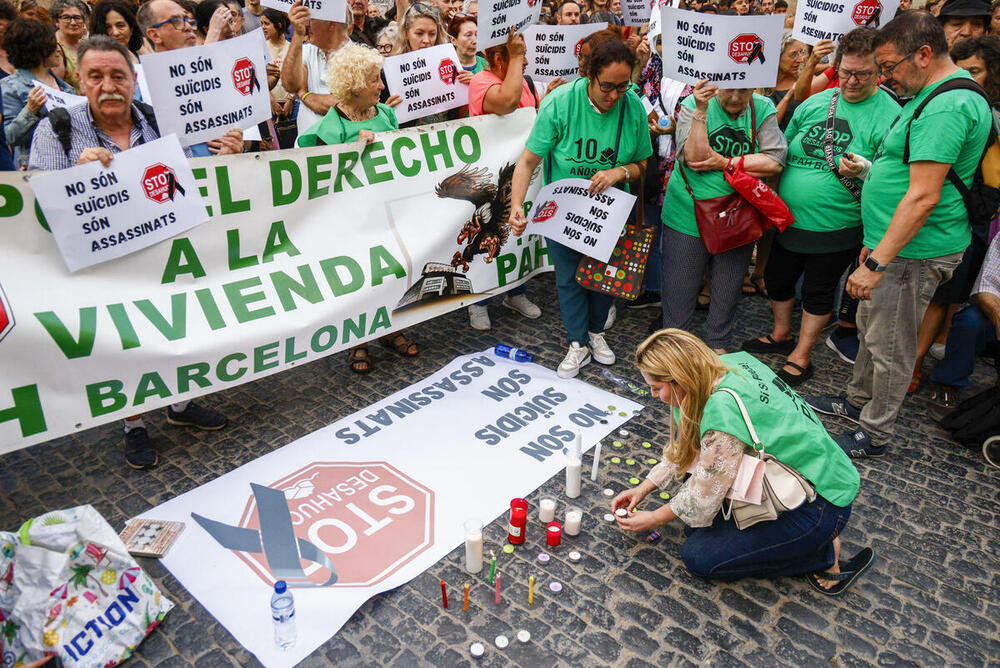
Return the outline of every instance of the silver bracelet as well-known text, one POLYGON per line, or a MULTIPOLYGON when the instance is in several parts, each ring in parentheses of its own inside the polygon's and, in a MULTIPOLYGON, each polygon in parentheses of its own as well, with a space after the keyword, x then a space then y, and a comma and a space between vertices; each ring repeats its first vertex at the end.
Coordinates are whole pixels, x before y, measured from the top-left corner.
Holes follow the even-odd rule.
POLYGON ((707 116, 704 115, 700 116, 696 114, 695 113, 692 117, 694 121, 699 121, 707 124, 707 116))

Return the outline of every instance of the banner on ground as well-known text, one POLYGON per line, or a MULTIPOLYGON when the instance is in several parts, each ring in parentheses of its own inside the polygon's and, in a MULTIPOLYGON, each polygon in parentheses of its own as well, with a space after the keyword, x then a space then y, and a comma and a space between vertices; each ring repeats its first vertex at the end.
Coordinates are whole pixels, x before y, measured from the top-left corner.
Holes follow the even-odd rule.
MULTIPOLYGON (((180 583, 266 667, 295 665, 332 636, 370 596, 409 582, 465 540, 464 521, 474 517, 488 523, 508 509, 511 498, 524 497, 567 465, 564 451, 580 432, 585 451, 629 419, 641 405, 534 364, 518 364, 487 352, 459 357, 425 379, 377 403, 142 514, 149 519, 186 522, 187 526, 162 561, 180 583), (277 579, 284 579, 295 593, 297 645, 283 653, 275 649, 267 601, 277 579)), ((487 581, 489 550, 496 552, 500 573, 506 569, 500 543, 486 546, 487 561, 482 571, 447 583, 453 603, 444 612, 462 616, 461 585, 470 581, 470 604, 493 607, 493 589, 487 581)), ((526 530, 527 545, 543 543, 544 528, 533 509, 526 530)), ((583 534, 620 530, 596 517, 584 517, 583 534)), ((545 581, 539 581, 534 594, 544 602, 545 581)), ((439 589, 425 604, 440 607, 439 589)), ((562 550, 577 539, 565 536, 562 550)), ((565 505, 556 512, 563 519, 565 505)))
MULTIPOLYGON (((303 4, 310 12, 310 18, 341 23, 345 22, 347 4, 346 0, 303 0, 303 4)), ((285 13, 290 10, 294 0, 261 0, 260 4, 265 7, 269 7, 285 13)))
POLYGON ((562 77, 567 83, 579 77, 579 54, 585 38, 591 34, 607 27, 607 22, 567 26, 547 25, 533 25, 524 32, 528 65, 525 71, 534 81, 544 86, 557 77, 562 77))
POLYGON ((522 33, 528 26, 538 23, 542 4, 541 0, 485 0, 478 5, 478 19, 477 50, 482 51, 489 47, 498 45, 506 42, 512 29, 516 35, 522 33))
POLYGON ((209 44, 140 56, 161 135, 176 134, 184 147, 219 138, 232 128, 246 129, 270 118, 271 112, 264 54, 266 49, 260 29, 240 36, 209 44))
POLYGON ((663 75, 682 82, 695 84, 705 79, 722 89, 772 87, 776 84, 784 19, 783 15, 743 16, 711 15, 664 6, 661 11, 663 75))
POLYGON ((454 45, 447 43, 385 58, 383 68, 389 93, 401 97, 402 101, 395 109, 397 120, 401 123, 458 107, 468 104, 469 86, 456 79, 460 68, 458 57, 454 45))
POLYGON ((40 174, 30 179, 31 188, 48 221, 62 256, 71 272, 124 256, 170 238, 206 221, 208 217, 203 200, 197 191, 191 168, 175 135, 170 135, 114 155, 109 168, 96 161, 67 169, 40 174))
POLYGON ((844 34, 860 26, 870 26, 876 29, 895 16, 899 0, 798 0, 792 38, 811 45, 827 38, 837 43, 844 34))
POLYGON ((46 101, 44 105, 45 111, 50 112, 56 108, 70 108, 88 102, 87 97, 63 92, 57 88, 53 88, 35 79, 32 84, 42 88, 46 95, 46 101))
POLYGON ((507 227, 510 179, 533 122, 535 110, 526 108, 502 117, 493 115, 381 134, 367 147, 356 144, 196 159, 191 161, 195 183, 183 186, 204 196, 211 219, 175 238, 70 275, 28 185, 20 174, 0 175, 0 220, 5 232, 0 257, 0 453, 265 377, 415 324, 508 290, 549 265, 541 237, 511 238, 507 227))
POLYGON ((602 262, 608 262, 636 199, 633 195, 612 186, 601 193, 588 193, 590 181, 585 179, 561 179, 545 186, 539 191, 534 205, 528 215, 528 232, 546 237, 602 262))

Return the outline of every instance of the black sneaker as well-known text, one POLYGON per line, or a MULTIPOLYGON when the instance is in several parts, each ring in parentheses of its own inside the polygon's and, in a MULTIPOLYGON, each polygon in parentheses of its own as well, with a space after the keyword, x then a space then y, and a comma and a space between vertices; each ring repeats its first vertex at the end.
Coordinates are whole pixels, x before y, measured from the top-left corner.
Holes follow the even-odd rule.
POLYGON ((190 401, 184 411, 177 412, 168 406, 167 421, 170 425, 183 426, 193 426, 203 430, 213 431, 224 428, 228 422, 227 418, 216 411, 199 406, 195 402, 190 401))
POLYGON ((134 469, 145 470, 155 467, 158 462, 158 455, 144 427, 134 427, 124 434, 125 458, 127 465, 134 469))
POLYGON ((886 446, 875 446, 872 442, 869 435, 861 429, 853 431, 847 431, 833 439, 850 458, 875 458, 883 456, 886 450, 886 446))
POLYGON ((649 308, 661 308, 661 298, 659 292, 645 291, 635 300, 626 304, 626 308, 630 310, 637 310, 649 308))

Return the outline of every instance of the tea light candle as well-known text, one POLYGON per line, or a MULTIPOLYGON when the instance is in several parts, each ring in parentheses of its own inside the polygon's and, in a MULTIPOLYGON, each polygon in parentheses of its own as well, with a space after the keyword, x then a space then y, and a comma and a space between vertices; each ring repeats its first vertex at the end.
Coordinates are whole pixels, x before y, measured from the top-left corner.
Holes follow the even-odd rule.
POLYGON ((482 522, 478 519, 471 519, 466 521, 464 526, 466 531, 465 550, 465 566, 468 573, 477 573, 481 571, 483 567, 483 545, 482 522))
POLYGON ((538 514, 540 522, 547 523, 553 521, 555 513, 556 505, 555 499, 548 497, 544 497, 540 501, 538 514))
POLYGON ((615 515, 619 517, 626 517, 628 514, 628 510, 624 508, 620 508, 615 511, 615 515))
POLYGON ((577 507, 569 507, 566 512, 564 528, 566 535, 571 536, 576 536, 580 533, 583 513, 581 509, 577 507))
POLYGON ((546 540, 548 545, 554 547, 558 546, 561 541, 562 526, 557 522, 551 522, 547 524, 546 540))

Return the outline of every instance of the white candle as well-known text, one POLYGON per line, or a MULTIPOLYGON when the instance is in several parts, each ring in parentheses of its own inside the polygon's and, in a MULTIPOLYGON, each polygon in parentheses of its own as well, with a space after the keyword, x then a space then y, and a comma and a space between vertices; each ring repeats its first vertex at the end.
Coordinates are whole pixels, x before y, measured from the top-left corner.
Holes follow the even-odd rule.
POLYGON ((470 573, 477 573, 481 571, 483 567, 483 544, 482 523, 478 520, 470 520, 465 523, 466 537, 465 545, 466 551, 466 570, 470 573))
POLYGON ((582 510, 574 507, 567 510, 565 518, 565 522, 563 528, 565 534, 569 536, 575 536, 580 533, 582 521, 582 510))
POLYGON ((596 482, 598 473, 599 466, 601 455, 601 449, 602 445, 599 440, 595 447, 593 458, 593 462, 591 474, 591 480, 596 482))
POLYGON ((574 457, 572 452, 567 460, 566 475, 566 494, 568 498, 576 498, 580 496, 581 490, 582 460, 578 457, 574 457))
POLYGON ((554 520, 556 504, 555 500, 550 498, 544 498, 540 500, 538 517, 540 521, 544 523, 550 522, 554 520))

